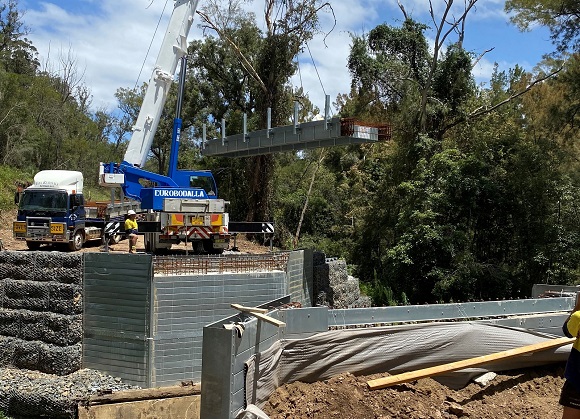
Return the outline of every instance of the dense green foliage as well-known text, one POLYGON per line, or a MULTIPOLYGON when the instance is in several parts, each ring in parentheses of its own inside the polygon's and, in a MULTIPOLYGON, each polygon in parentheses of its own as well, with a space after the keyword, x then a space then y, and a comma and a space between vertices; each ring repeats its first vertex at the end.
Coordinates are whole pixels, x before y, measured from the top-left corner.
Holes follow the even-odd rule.
POLYGON ((32 180, 33 174, 23 172, 10 166, 0 165, 0 210, 14 207, 14 197, 16 190, 17 184, 24 184, 32 180))
MULTIPOLYGON (((475 56, 463 48, 461 35, 454 39, 436 38, 437 55, 429 47, 425 33, 427 26, 406 16, 401 26, 379 25, 364 36, 353 37, 348 65, 352 78, 351 90, 335 100, 341 116, 393 125, 392 140, 383 143, 278 154, 259 158, 203 158, 199 152, 201 125, 208 124, 208 136, 218 136, 222 117, 227 119, 227 134, 242 132, 242 113, 248 114, 248 130, 264 128, 266 107, 273 108, 274 125, 289 124, 293 99, 301 102, 301 120, 308 120, 318 113, 301 90, 292 89, 288 81, 296 68, 292 61, 304 43, 317 33, 316 1, 294 1, 264 30, 259 29, 255 17, 234 8, 226 15, 209 2, 204 23, 212 35, 191 43, 183 118, 184 127, 179 158, 180 168, 211 168, 218 182, 221 197, 231 201, 230 219, 273 219, 276 224, 276 244, 285 248, 313 247, 347 260, 363 283, 362 287, 378 305, 528 296, 534 283, 580 284, 580 131, 580 62, 574 36, 562 33, 573 47, 560 59, 545 59, 532 74, 517 66, 506 72, 496 70, 486 86, 477 86, 471 72, 475 56), (533 82, 561 67, 561 71, 539 83, 533 82)), ((83 170, 89 188, 95 181, 99 161, 120 161, 129 132, 138 112, 144 89, 118 89, 120 114, 90 113, 84 92, 72 89, 69 78, 40 71, 13 0, 0 10, 2 36, 11 42, 0 42, 0 188, 0 206, 10 205, 16 180, 30 181, 36 170, 52 168, 83 170)), ((172 89, 152 147, 147 169, 162 173, 167 169, 176 88, 172 89)), ((509 1, 507 5, 517 12, 526 5, 543 4, 550 14, 550 2, 509 1)), ((548 22, 522 12, 522 22, 548 22)))
POLYGON ((549 28, 554 42, 558 45, 558 51, 565 51, 570 47, 578 51, 580 48, 580 3, 576 0, 507 0, 505 6, 507 12, 516 12, 512 16, 512 21, 524 30, 528 30, 535 24, 539 24, 549 28))
MULTIPOLYGON (((425 50, 424 26, 407 20, 401 28, 376 27, 367 37, 354 39, 349 64, 353 77, 353 91, 342 111, 362 108, 360 101, 379 100, 394 124, 394 145, 374 150, 359 166, 368 181, 365 193, 369 205, 359 222, 351 262, 358 261, 358 275, 367 283, 376 303, 385 304, 404 301, 425 302, 528 296, 534 283, 572 283, 578 281, 580 261, 580 229, 572 225, 578 218, 578 152, 577 97, 566 92, 564 86, 577 91, 573 75, 578 71, 578 60, 572 57, 559 75, 523 96, 516 94, 525 90, 533 76, 517 68, 507 74, 496 71, 488 88, 477 88, 470 77, 471 59, 459 44, 453 44, 435 61, 425 50), (424 92, 429 99, 424 112, 419 105, 424 92), (427 67, 432 73, 431 82, 425 75, 427 67)), ((560 63, 546 62, 547 67, 560 63)))

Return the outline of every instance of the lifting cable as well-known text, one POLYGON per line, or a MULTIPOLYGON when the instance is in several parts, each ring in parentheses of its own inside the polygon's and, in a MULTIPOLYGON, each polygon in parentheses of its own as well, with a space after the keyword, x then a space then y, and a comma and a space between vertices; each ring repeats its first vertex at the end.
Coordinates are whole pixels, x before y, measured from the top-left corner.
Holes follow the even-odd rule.
POLYGON ((304 90, 302 77, 301 72, 300 62, 298 58, 298 56, 296 59, 298 74, 300 82, 300 87, 302 90, 302 94, 304 94, 304 90))
POLYGON ((324 94, 326 95, 326 92, 322 81, 319 73, 317 67, 310 49, 308 44, 307 42, 305 43, 312 61, 313 65, 317 75, 322 88, 324 94))
MULTIPOLYGON (((313 64, 315 70, 322 88, 324 95, 327 96, 322 80, 319 73, 314 59, 308 44, 309 43, 305 42, 307 48, 313 64)), ((333 113, 331 108, 330 112, 333 113)))
MULTIPOLYGON (((136 90, 146 61, 151 49, 153 43, 157 32, 159 27, 169 0, 166 0, 153 35, 145 56, 141 67, 136 81, 134 86, 134 90, 136 90)), ((151 0, 151 3, 145 8, 147 9, 152 5, 154 0, 151 0)))

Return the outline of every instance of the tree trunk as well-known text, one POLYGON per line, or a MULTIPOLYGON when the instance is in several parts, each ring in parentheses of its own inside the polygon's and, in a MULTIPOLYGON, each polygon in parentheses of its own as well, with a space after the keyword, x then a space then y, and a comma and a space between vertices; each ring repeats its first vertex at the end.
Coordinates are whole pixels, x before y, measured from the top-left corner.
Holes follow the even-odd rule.
POLYGON ((297 246, 299 241, 301 227, 302 225, 307 208, 309 200, 316 177, 316 175, 322 163, 325 156, 324 150, 323 152, 322 150, 321 155, 313 172, 304 204, 299 221, 296 232, 295 237, 293 241, 293 246, 294 250, 297 246))

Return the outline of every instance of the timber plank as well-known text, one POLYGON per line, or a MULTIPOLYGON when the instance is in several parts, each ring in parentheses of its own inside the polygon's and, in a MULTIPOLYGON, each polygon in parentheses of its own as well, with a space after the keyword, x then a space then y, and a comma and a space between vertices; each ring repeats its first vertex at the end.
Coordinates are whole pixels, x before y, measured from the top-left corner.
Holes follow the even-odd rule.
POLYGON ((541 351, 566 345, 574 342, 576 338, 571 338, 563 337, 520 347, 504 351, 441 365, 403 373, 377 379, 368 381, 366 385, 372 390, 385 388, 394 385, 408 382, 445 373, 459 370, 501 360, 541 351))

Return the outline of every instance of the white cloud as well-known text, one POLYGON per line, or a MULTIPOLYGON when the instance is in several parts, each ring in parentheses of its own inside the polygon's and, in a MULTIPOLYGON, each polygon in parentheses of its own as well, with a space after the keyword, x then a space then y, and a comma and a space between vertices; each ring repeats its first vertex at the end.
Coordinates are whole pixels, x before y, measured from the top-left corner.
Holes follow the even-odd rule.
POLYGON ((480 59, 473 69, 472 72, 475 79, 478 84, 483 83, 488 83, 490 80, 493 73, 495 64, 484 57, 484 58, 480 59))
MULTIPOLYGON (((470 19, 476 19, 476 20, 501 17, 502 19, 506 19, 506 15, 503 9, 505 0, 478 0, 469 13, 470 19)), ((424 18, 429 16, 429 2, 426 0, 401 0, 401 3, 409 16, 417 20, 428 22, 424 18)), ((449 0, 432 0, 433 11, 435 15, 436 19, 440 19, 444 11, 449 0)), ((461 15, 465 9, 465 5, 463 1, 455 1, 451 9, 450 17, 454 16, 457 17, 461 15)), ((381 3, 387 4, 391 8, 400 10, 396 0, 375 0, 381 3)), ((401 12, 399 11, 400 18, 402 18, 401 12)))
MULTIPOLYGON (((105 107, 112 111, 117 105, 114 94, 119 87, 132 87, 149 79, 173 5, 173 0, 21 0, 27 11, 23 19, 32 30, 29 37, 40 53, 41 62, 46 62, 49 55, 52 61, 56 59, 59 51, 73 51, 80 71, 84 73, 84 83, 93 91, 93 109, 105 107), (143 70, 138 80, 139 73, 164 6, 167 6, 143 70)), ((303 85, 314 104, 323 110, 324 104, 324 94, 321 82, 333 102, 338 93, 347 93, 350 89, 350 77, 346 67, 351 41, 350 33, 362 35, 381 23, 396 25, 400 23, 403 17, 396 0, 331 1, 334 14, 322 13, 320 18, 322 33, 318 34, 309 44, 318 74, 307 50, 299 57, 302 82, 297 74, 293 79, 295 85, 303 85)), ((479 0, 475 12, 469 15, 466 41, 476 53, 493 47, 491 33, 510 30, 503 9, 504 0, 479 0)), ((498 48, 480 62, 475 70, 475 78, 489 80, 493 66, 491 60, 501 62, 529 62, 534 60, 520 57, 527 49, 509 50, 510 56, 502 56, 498 48)), ((427 0, 401 0, 409 14, 421 21, 429 22, 427 0)), ((247 5, 260 20, 263 15, 263 1, 253 1, 247 5)), ((201 38, 202 34, 197 17, 188 39, 201 38)), ((437 14, 444 6, 444 0, 432 0, 437 14)), ((502 38, 500 42, 509 45, 509 38, 502 38)), ((455 1, 460 7, 464 4, 460 1, 455 1)), ((426 33, 429 39, 433 33, 426 33)))
POLYGON ((369 31, 381 22, 377 8, 381 2, 373 1, 361 2, 333 2, 332 7, 334 15, 329 11, 322 14, 320 19, 322 32, 308 43, 310 53, 307 48, 299 58, 300 64, 300 74, 295 75, 292 81, 297 86, 303 86, 311 101, 324 113, 325 94, 329 95, 332 104, 339 93, 348 93, 350 89, 350 77, 347 67, 347 63, 351 42, 351 34, 361 35, 369 31))
MULTIPOLYGON (((106 107, 112 110, 116 105, 114 94, 118 87, 133 87, 136 81, 164 4, 155 0, 148 9, 149 0, 104 0, 99 3, 100 10, 90 15, 76 14, 49 3, 41 3, 39 9, 28 9, 25 15, 25 22, 33 29, 30 38, 37 48, 42 62, 46 63, 47 59, 55 60, 58 51, 71 49, 76 58, 79 68, 84 70, 85 77, 84 82, 91 89, 94 99, 93 104, 95 108, 106 107)), ((159 29, 161 33, 156 38, 140 82, 148 79, 157 54, 169 15, 167 14, 159 29)))
POLYGON ((347 67, 347 61, 350 48, 350 35, 344 31, 324 41, 320 35, 309 43, 310 52, 312 53, 312 58, 307 48, 300 58, 300 73, 293 78, 293 83, 297 86, 303 85, 305 91, 309 96, 311 101, 323 111, 325 103, 325 93, 330 96, 332 102, 339 93, 348 93, 350 89, 350 78, 347 67))

